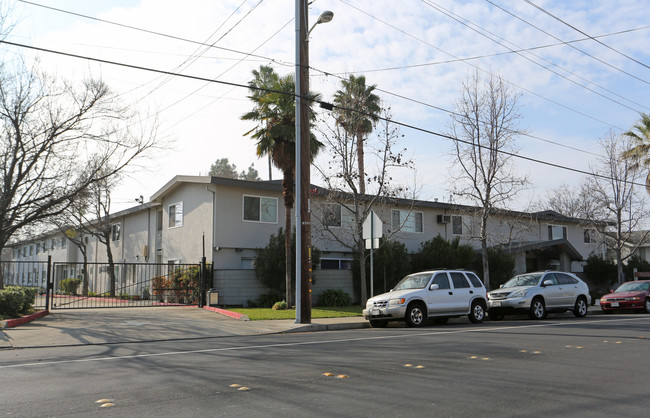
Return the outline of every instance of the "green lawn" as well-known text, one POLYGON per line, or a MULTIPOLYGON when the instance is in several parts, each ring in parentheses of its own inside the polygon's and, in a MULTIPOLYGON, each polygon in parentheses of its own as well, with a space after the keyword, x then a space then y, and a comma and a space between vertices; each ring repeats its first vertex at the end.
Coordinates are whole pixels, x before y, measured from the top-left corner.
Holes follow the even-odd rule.
MULTIPOLYGON (((250 320, 264 320, 287 319, 295 319, 295 309, 281 310, 273 310, 269 308, 226 308, 229 310, 235 312, 244 314, 248 316, 250 320)), ((325 318, 348 317, 357 317, 362 316, 363 306, 347 306, 345 307, 316 307, 312 308, 312 318, 325 318)))

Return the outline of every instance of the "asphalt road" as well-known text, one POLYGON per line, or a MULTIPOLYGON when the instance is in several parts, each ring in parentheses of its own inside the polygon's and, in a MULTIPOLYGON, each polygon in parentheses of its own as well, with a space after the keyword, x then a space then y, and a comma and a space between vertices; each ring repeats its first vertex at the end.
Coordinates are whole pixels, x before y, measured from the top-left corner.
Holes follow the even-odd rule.
POLYGON ((514 416, 645 416, 650 409, 647 382, 650 347, 650 315, 604 315, 578 319, 563 314, 540 322, 518 319, 472 325, 465 319, 452 320, 448 325, 412 329, 397 325, 384 329, 365 329, 310 333, 240 336, 187 340, 11 350, 0 352, 0 414, 13 417, 72 416, 296 417, 315 416, 499 417, 514 416))

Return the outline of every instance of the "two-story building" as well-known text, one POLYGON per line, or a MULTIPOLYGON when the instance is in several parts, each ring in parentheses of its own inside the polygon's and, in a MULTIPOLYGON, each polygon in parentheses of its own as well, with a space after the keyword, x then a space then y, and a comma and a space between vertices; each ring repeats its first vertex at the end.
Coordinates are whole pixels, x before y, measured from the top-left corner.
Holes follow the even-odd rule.
MULTIPOLYGON (((111 249, 116 263, 178 264, 199 262, 204 255, 213 265, 214 273, 213 284, 220 294, 220 303, 230 305, 244 305, 266 291, 256 279, 253 269, 257 250, 266 246, 270 236, 284 226, 285 212, 280 181, 250 181, 204 176, 176 176, 150 197, 150 202, 111 215, 111 249)), ((579 219, 569 218, 550 211, 534 213, 500 210, 492 216, 489 224, 490 246, 501 246, 515 257, 517 273, 548 268, 582 273, 582 264, 593 251, 605 255, 605 249, 596 230, 579 219)), ((432 201, 397 200, 373 208, 381 220, 384 235, 404 243, 409 251, 416 252, 422 243, 439 235, 447 239, 459 238, 462 243, 481 248, 477 240, 479 208, 432 201)), ((314 301, 320 292, 328 288, 340 288, 352 295, 352 251, 338 240, 332 239, 332 233, 344 237, 352 231, 351 215, 342 205, 329 198, 327 191, 314 186, 311 198, 313 245, 322 251, 321 264, 315 272, 314 301)), ((64 274, 68 277, 78 277, 82 255, 78 245, 74 245, 61 231, 11 245, 11 261, 46 260, 49 254, 58 263, 70 263, 64 274)), ((81 236, 88 262, 106 263, 106 246, 91 235, 81 236)), ((44 283, 43 272, 21 272, 5 276, 5 282, 38 285, 44 283)), ((89 272, 91 283, 106 280, 104 271, 95 264, 89 272)), ((116 275, 129 281, 127 273, 116 275)))

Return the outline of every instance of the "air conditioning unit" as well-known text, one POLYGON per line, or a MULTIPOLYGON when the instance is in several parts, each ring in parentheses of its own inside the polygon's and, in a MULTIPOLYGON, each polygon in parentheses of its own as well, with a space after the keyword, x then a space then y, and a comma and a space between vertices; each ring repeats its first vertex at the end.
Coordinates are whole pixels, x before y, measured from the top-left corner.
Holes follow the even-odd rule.
POLYGON ((451 216, 449 215, 437 215, 437 223, 446 224, 451 222, 451 216))

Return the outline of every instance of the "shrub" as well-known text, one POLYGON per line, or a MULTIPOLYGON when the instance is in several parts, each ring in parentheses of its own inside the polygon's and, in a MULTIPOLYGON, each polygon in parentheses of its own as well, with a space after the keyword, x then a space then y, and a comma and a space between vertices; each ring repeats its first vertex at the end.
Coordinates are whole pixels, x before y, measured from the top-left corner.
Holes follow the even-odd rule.
POLYGON ((73 295, 77 295, 77 290, 83 280, 76 278, 69 278, 61 281, 60 285, 62 290, 64 294, 73 295))
POLYGON ((607 260, 597 255, 593 254, 588 258, 583 270, 593 290, 601 295, 607 292, 608 288, 617 282, 617 265, 611 260, 607 260))
MULTIPOLYGON (((506 253, 499 247, 488 248, 488 262, 490 278, 490 289, 498 289, 500 285, 504 283, 511 278, 514 274, 515 261, 511 255, 506 253)), ((482 260, 482 255, 478 252, 475 261, 474 270, 482 273, 478 275, 484 280, 482 260)))
POLYGON ((253 301, 249 300, 248 305, 249 307, 272 308, 275 303, 283 297, 278 293, 272 292, 274 293, 263 294, 258 297, 257 300, 253 301))
POLYGON ((31 306, 34 301, 35 293, 34 289, 26 288, 15 286, 9 286, 0 291, 0 315, 8 317, 18 317, 23 313, 27 313, 31 308, 31 306))
POLYGON ((142 300, 149 300, 150 298, 150 292, 148 288, 144 288, 142 291, 141 296, 142 300))
POLYGON ((283 300, 284 301, 277 302, 272 306, 272 310, 284 310, 288 309, 288 306, 287 302, 283 300))
POLYGON ((348 306, 351 304, 351 297, 341 289, 327 289, 320 295, 319 300, 319 306, 329 307, 333 307, 348 306))
POLYGON ((95 292, 89 291, 88 294, 89 297, 94 297, 98 295, 95 292))
POLYGON ((634 276, 633 271, 636 268, 638 272, 650 272, 650 262, 642 259, 639 256, 635 255, 628 259, 627 263, 624 265, 623 269, 625 276, 625 281, 631 281, 635 280, 634 276))
POLYGON ((439 268, 447 268, 452 269, 461 268, 468 269, 473 265, 475 257, 475 250, 471 247, 467 245, 461 245, 458 237, 450 241, 448 241, 439 235, 434 238, 421 244, 418 252, 413 254, 412 261, 413 271, 421 271, 439 268))

